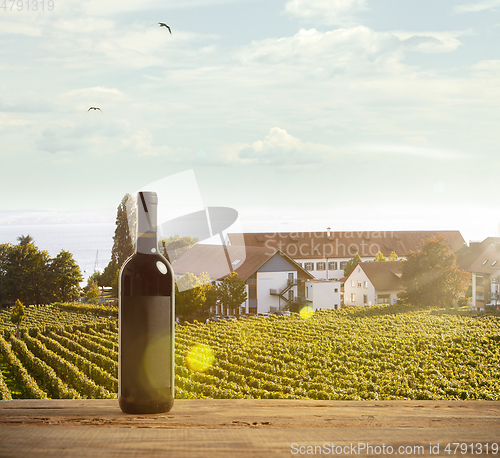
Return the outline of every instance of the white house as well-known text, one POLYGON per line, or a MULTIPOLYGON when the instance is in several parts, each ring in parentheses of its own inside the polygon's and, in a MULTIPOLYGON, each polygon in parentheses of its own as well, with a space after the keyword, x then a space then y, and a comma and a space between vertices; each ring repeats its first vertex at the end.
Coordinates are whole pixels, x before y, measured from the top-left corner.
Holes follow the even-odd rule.
POLYGON ((270 255, 278 250, 290 257, 317 279, 331 280, 344 278, 344 269, 348 261, 358 253, 363 261, 372 261, 379 251, 387 258, 394 251, 399 259, 406 259, 409 252, 414 251, 421 247, 425 239, 435 236, 443 236, 451 250, 456 253, 466 244, 459 231, 359 231, 337 232, 328 230, 324 232, 290 232, 268 233, 249 233, 239 234, 228 234, 228 242, 234 246, 244 243, 246 247, 256 247, 265 248, 270 255))
POLYGON ((305 281, 306 298, 311 301, 311 304, 314 310, 339 309, 341 308, 341 281, 333 281, 314 279, 305 281))
POLYGON ((367 262, 359 263, 345 281, 344 286, 344 303, 348 306, 358 306, 389 303, 387 304, 392 304, 397 302, 397 297, 401 290, 401 283, 400 279, 403 265, 402 261, 382 261, 380 262, 367 262))
POLYGON ((228 246, 227 251, 220 245, 197 244, 175 261, 172 265, 177 279, 189 272, 197 276, 208 272, 211 281, 222 281, 233 269, 246 284, 247 291, 247 301, 241 305, 238 311, 220 310, 220 306, 212 312, 220 314, 246 314, 271 313, 280 310, 287 310, 294 306, 309 302, 305 296, 305 282, 314 277, 302 268, 288 256, 280 251, 271 253, 264 248, 254 247, 228 246))
POLYGON ((490 237, 479 243, 471 243, 468 249, 463 251, 462 255, 458 257, 458 263, 461 268, 471 273, 472 279, 472 306, 473 310, 484 310, 487 305, 495 306, 500 309, 500 237, 490 237))

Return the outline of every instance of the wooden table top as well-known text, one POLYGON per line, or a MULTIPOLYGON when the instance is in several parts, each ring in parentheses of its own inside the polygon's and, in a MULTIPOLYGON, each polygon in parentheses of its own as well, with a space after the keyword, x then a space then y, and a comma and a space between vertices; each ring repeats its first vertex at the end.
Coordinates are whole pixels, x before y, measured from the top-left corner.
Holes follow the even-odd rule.
POLYGON ((170 413, 147 415, 131 415, 122 413, 116 400, 22 400, 0 401, 0 457, 151 457, 250 457, 330 455, 385 456, 406 454, 423 456, 438 455, 476 456, 480 450, 485 455, 500 456, 500 450, 494 455, 494 443, 500 448, 500 402, 492 401, 326 401, 304 400, 176 400, 170 413), (449 443, 450 454, 444 451, 449 443))

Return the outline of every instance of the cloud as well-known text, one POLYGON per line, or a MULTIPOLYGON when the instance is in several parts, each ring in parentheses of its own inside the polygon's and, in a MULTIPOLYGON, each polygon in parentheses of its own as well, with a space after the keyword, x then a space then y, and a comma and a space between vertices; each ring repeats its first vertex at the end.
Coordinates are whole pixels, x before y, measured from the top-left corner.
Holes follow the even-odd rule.
POLYGON ((479 1, 467 3, 462 5, 457 5, 452 9, 456 13, 465 13, 478 12, 486 10, 495 8, 496 7, 500 7, 500 0, 482 0, 484 1, 479 1))
POLYGON ((43 130, 42 134, 35 142, 36 146, 41 150, 52 153, 56 153, 80 150, 83 146, 81 142, 78 142, 74 136, 74 128, 58 126, 50 126, 43 130))
POLYGON ((43 36, 38 45, 43 51, 39 60, 58 63, 67 68, 87 69, 100 74, 105 70, 146 68, 175 68, 200 65, 204 62, 210 62, 214 48, 210 42, 219 37, 214 34, 204 34, 175 30, 171 36, 166 29, 145 20, 138 20, 131 24, 124 24, 113 18, 80 17, 72 12, 63 17, 58 17, 45 24, 43 36))
POLYGON ((367 10, 366 4, 366 0, 289 0, 285 6, 285 14, 312 23, 332 25, 351 25, 357 23, 356 14, 363 11, 367 10))
POLYGON ((0 35, 23 35, 33 37, 38 37, 42 35, 42 25, 35 23, 30 23, 19 21, 17 17, 12 18, 11 15, 3 14, 0 20, 0 35), (8 15, 8 19, 4 19, 7 17, 8 15))
MULTIPOLYGON (((140 2, 133 0, 108 0, 105 2, 84 2, 83 7, 86 14, 93 15, 114 15, 132 12, 140 12, 145 10, 153 11, 157 11, 204 6, 232 3, 241 3, 250 1, 248 0, 184 0, 180 1, 176 0, 144 0, 140 2)), ((260 0, 250 0, 256 2, 260 0)))
MULTIPOLYGON (((31 123, 33 122, 27 120, 21 119, 17 119, 12 116, 0 112, 0 128, 11 127, 24 127, 34 123, 31 123)), ((0 105, 0 110, 4 111, 6 110, 2 110, 1 106, 0 105)))
POLYGON ((232 145, 226 149, 226 157, 230 162, 251 165, 275 165, 288 166, 312 164, 328 160, 340 152, 327 145, 316 144, 311 142, 304 142, 288 133, 283 129, 275 127, 270 129, 268 134, 264 140, 258 140, 251 144, 242 144, 232 145))
POLYGON ((400 40, 392 34, 376 32, 365 26, 358 26, 352 28, 338 29, 323 33, 313 29, 308 30, 302 29, 292 37, 255 41, 240 50, 236 55, 236 59, 245 64, 259 64, 272 65, 287 64, 292 66, 305 68, 310 72, 321 69, 329 73, 351 73, 380 71, 386 69, 394 70, 394 67, 402 57, 400 50, 400 40))
POLYGON ((404 50, 415 51, 426 53, 433 53, 452 52, 454 51, 463 44, 457 37, 474 34, 471 29, 460 31, 401 31, 401 30, 390 32, 401 40, 401 45, 404 50))
POLYGON ((106 119, 104 116, 98 116, 102 113, 92 111, 87 118, 73 125, 68 125, 65 121, 50 125, 43 130, 35 140, 35 144, 39 150, 55 154, 64 153, 74 153, 78 154, 83 152, 104 153, 112 153, 118 151, 117 142, 117 138, 123 138, 127 128, 124 123, 106 119))
POLYGON ((450 159, 456 159, 464 157, 464 155, 460 153, 436 148, 404 145, 379 144, 381 145, 361 145, 355 148, 354 151, 364 153, 387 154, 407 156, 417 156, 435 159, 441 159, 445 160, 450 159))
POLYGON ((60 94, 57 98, 60 104, 65 107, 72 107, 77 110, 82 111, 87 111, 90 106, 96 106, 101 108, 102 112, 106 112, 106 106, 113 105, 122 101, 126 98, 125 94, 121 91, 115 88, 99 87, 82 88, 76 89, 60 94))
POLYGON ((92 87, 88 88, 84 88, 72 90, 61 94, 61 97, 66 98, 72 99, 74 98, 78 99, 97 96, 101 98, 121 98, 125 95, 121 91, 115 88, 97 87, 92 87))
POLYGON ((122 140, 120 150, 123 152, 128 152, 135 156, 140 157, 146 156, 153 157, 159 157, 168 158, 169 161, 178 163, 186 161, 187 151, 183 148, 178 148, 174 149, 164 145, 159 146, 153 145, 154 136, 148 129, 141 129, 133 132, 129 137, 122 140))
POLYGON ((30 98, 23 98, 19 96, 14 103, 14 101, 10 101, 4 102, 0 101, 0 112, 36 113, 53 111, 53 107, 52 103, 45 100, 34 99, 30 98))
POLYGON ((480 77, 487 78, 500 78, 500 60, 484 60, 475 64, 472 68, 476 75, 480 77))

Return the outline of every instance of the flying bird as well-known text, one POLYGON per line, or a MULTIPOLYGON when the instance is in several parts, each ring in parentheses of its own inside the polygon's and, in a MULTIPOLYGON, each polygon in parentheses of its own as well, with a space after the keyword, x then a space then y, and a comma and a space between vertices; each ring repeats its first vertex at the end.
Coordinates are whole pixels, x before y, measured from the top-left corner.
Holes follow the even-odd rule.
POLYGON ((88 110, 88 111, 93 110, 98 110, 102 112, 102 110, 98 107, 90 107, 88 110))
POLYGON ((165 27, 169 30, 170 34, 172 34, 171 29, 167 24, 159 22, 158 25, 159 23, 160 27, 165 27))

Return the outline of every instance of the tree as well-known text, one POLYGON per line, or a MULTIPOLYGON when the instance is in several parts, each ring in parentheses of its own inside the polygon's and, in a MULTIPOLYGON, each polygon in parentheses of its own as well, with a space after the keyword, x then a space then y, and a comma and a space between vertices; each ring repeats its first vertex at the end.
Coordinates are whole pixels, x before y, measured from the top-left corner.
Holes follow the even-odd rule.
POLYGON ((100 296, 100 290, 98 286, 96 281, 91 277, 89 277, 88 282, 86 287, 84 287, 84 297, 87 302, 92 304, 96 304, 99 300, 100 296))
POLYGON ((50 258, 48 252, 40 250, 32 243, 24 244, 20 243, 16 245, 6 244, 2 246, 1 255, 2 266, 0 267, 0 271, 3 294, 2 300, 13 300, 16 298, 20 300, 24 303, 33 304, 49 303, 51 294, 50 287, 49 262, 50 258))
POLYGON ((209 277, 207 273, 197 276, 188 272, 178 279, 175 284, 175 301, 176 313, 184 317, 190 317, 199 313, 205 309, 204 305, 206 300, 205 291, 205 286, 209 281, 209 277))
POLYGON ((0 244, 0 304, 6 303, 8 299, 6 279, 8 265, 9 255, 12 245, 10 244, 0 244))
POLYGON ((79 267, 73 258, 72 254, 67 251, 63 250, 52 260, 51 259, 49 268, 50 272, 51 287, 53 300, 63 302, 76 301, 80 294, 80 283, 83 279, 80 268, 79 267))
POLYGON ((388 258, 386 259, 389 261, 398 261, 398 257, 395 251, 392 251, 388 258))
POLYGON ((111 254, 111 258, 116 261, 117 264, 120 269, 123 264, 134 252, 133 242, 129 227, 127 208, 127 203, 132 197, 127 193, 123 198, 117 210, 116 225, 115 234, 113 238, 114 241, 111 254))
POLYGON ((168 258, 170 262, 173 262, 180 257, 193 246, 199 241, 198 238, 194 238, 187 236, 180 236, 178 234, 160 239, 159 243, 162 254, 168 258))
POLYGON ((92 275, 97 282, 99 286, 104 287, 104 286, 111 287, 118 281, 117 272, 118 274, 119 270, 117 263, 114 259, 111 259, 107 266, 104 269, 102 273, 97 276, 92 275))
POLYGON ((116 226, 111 255, 111 259, 108 265, 104 270, 102 280, 104 284, 101 286, 111 286, 114 296, 118 297, 118 278, 120 270, 125 261, 134 253, 133 239, 129 228, 134 226, 132 211, 133 205, 132 206, 133 198, 127 193, 123 198, 117 209, 116 226), (131 220, 129 226, 129 219, 131 220))
POLYGON ((347 263, 345 268, 344 269, 344 277, 348 277, 352 272, 358 264, 362 262, 358 252, 348 263, 347 263))
POLYGON ((99 287, 106 286, 108 286, 103 284, 103 273, 102 273, 98 271, 95 271, 88 277, 91 278, 96 282, 99 287))
POLYGON ((388 260, 384 256, 381 251, 378 251, 378 252, 375 257, 373 261, 375 262, 386 261, 388 260))
POLYGON ((241 280, 236 272, 232 272, 221 282, 219 284, 217 288, 218 297, 222 307, 228 310, 237 308, 247 299, 246 286, 244 280, 241 280))
POLYGON ((20 243, 20 245, 26 245, 35 241, 33 239, 29 234, 25 236, 23 235, 22 235, 16 238, 20 243))
POLYGON ((76 300, 79 296, 82 277, 80 269, 69 252, 62 250, 55 258, 51 259, 47 251, 43 251, 36 247, 29 236, 20 236, 18 245, 6 244, 0 245, 0 303, 12 302, 17 299, 28 304, 37 304, 48 303, 52 301, 69 301, 76 300))
POLYGON ((422 247, 418 250, 409 254, 406 261, 404 261, 401 282, 404 290, 400 297, 409 304, 421 307, 453 307, 460 299, 464 298, 468 282, 468 274, 457 267, 456 260, 456 255, 451 251, 443 237, 433 237, 424 241, 422 247))
POLYGON ((17 299, 13 308, 11 312, 11 320, 13 324, 17 326, 18 332, 22 322, 24 321, 25 317, 25 311, 24 307, 22 303, 19 299, 17 299))
POLYGON ((213 307, 217 307, 219 299, 218 294, 218 289, 217 285, 211 283, 207 283, 205 286, 205 298, 206 298, 204 306, 204 310, 208 310, 213 307))

